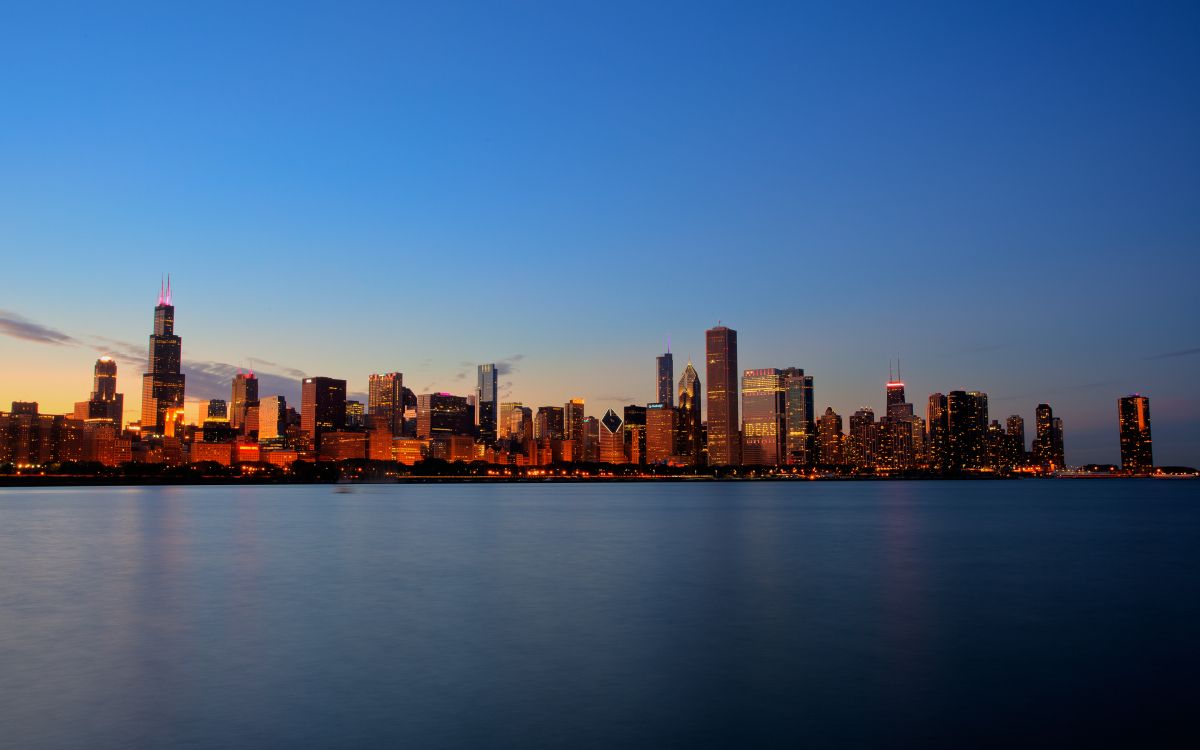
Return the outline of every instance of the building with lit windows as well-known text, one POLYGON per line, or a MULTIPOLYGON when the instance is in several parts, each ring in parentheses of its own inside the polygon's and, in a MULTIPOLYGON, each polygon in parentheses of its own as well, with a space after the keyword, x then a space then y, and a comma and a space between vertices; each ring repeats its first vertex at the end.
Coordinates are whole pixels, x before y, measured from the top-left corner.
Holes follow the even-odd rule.
POLYGON ((1135 394, 1118 399, 1118 408, 1121 463, 1123 471, 1135 473, 1149 473, 1154 467, 1153 456, 1149 401, 1148 397, 1135 394))
POLYGON ((716 466, 741 464, 740 427, 738 388, 737 331, 719 325, 706 331, 707 424, 707 440, 708 462, 716 466))
POLYGON ((675 420, 674 409, 669 405, 655 402, 647 405, 646 410, 645 442, 646 446, 645 457, 645 462, 649 464, 663 464, 668 463, 674 451, 674 430, 675 420))
POLYGON ((474 409, 466 397, 453 395, 448 393, 418 394, 417 401, 417 438, 430 438, 450 435, 471 436, 474 430, 474 409))
POLYGON ((475 393, 476 421, 480 441, 487 445, 493 445, 498 438, 497 423, 498 372, 495 363, 477 365, 477 384, 475 393))
POLYGON ((657 398, 658 402, 674 407, 673 389, 674 383, 673 355, 668 351, 656 358, 656 376, 657 398))
POLYGON ((107 422, 119 427, 123 424, 123 394, 116 393, 117 362, 109 356, 98 358, 94 366, 93 377, 93 388, 89 400, 75 403, 74 418, 82 421, 107 422))
POLYGON ((782 371, 774 368, 744 370, 742 381, 742 463, 749 465, 779 465, 784 461, 786 441, 786 396, 782 371))
POLYGON ((621 418, 610 408, 599 422, 599 460, 604 463, 617 464, 625 463, 624 436, 621 418))
POLYGON ((232 380, 229 421, 231 426, 236 430, 242 430, 247 408, 258 401, 258 379, 251 370, 247 373, 238 372, 232 380))
POLYGON ((310 377, 302 380, 301 429, 313 449, 320 449, 322 437, 325 433, 343 430, 345 426, 346 408, 346 380, 326 377, 310 377))
POLYGON ((678 406, 675 411, 676 423, 675 454, 682 462, 692 465, 698 465, 701 461, 702 455, 701 432, 702 426, 701 383, 690 359, 679 382, 679 393, 678 406))
POLYGON ((165 287, 161 287, 155 311, 153 332, 149 339, 148 371, 143 375, 140 428, 143 435, 161 435, 165 434, 168 411, 181 410, 184 404, 185 377, 181 372, 181 338, 174 334, 174 307, 171 303, 172 298, 169 278, 165 287))
POLYGON ((374 429, 386 429, 392 436, 397 437, 403 435, 404 421, 404 396, 403 375, 399 372, 370 374, 368 384, 368 398, 367 411, 369 419, 374 429))

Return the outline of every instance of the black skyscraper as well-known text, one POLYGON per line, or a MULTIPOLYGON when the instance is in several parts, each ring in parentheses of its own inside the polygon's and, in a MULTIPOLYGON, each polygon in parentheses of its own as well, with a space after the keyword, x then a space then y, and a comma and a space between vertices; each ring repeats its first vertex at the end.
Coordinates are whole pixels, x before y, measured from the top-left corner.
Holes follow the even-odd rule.
POLYGON ((171 302, 170 280, 161 289, 155 309, 154 331, 149 338, 148 370, 143 377, 141 417, 142 433, 164 435, 168 412, 182 409, 184 404, 184 386, 185 376, 180 372, 181 362, 181 340, 174 332, 174 308, 171 302))

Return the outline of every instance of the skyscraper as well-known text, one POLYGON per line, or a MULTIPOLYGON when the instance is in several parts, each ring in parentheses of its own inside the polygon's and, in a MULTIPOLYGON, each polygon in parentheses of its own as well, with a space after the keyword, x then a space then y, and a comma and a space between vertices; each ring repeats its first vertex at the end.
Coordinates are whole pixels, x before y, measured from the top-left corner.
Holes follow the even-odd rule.
POLYGON ((258 439, 260 443, 271 441, 279 441, 286 436, 286 418, 287 406, 284 396, 274 395, 259 400, 259 409, 258 439))
POLYGON ((832 407, 828 407, 819 421, 818 430, 820 447, 819 451, 821 464, 834 466, 843 464, 845 460, 844 453, 844 441, 842 417, 835 412, 832 407))
POLYGON ((404 417, 404 398, 403 375, 397 371, 392 373, 374 374, 369 375, 368 400, 367 409, 372 428, 388 430, 394 438, 403 435, 404 417))
POLYGON ((320 449, 322 435, 327 432, 344 430, 346 415, 346 381, 327 377, 312 377, 302 380, 301 428, 308 438, 311 446, 315 449, 320 449))
POLYGON ((724 326, 718 326, 706 331, 707 397, 707 426, 709 463, 716 466, 740 464, 741 460, 737 354, 737 331, 724 326))
POLYGON ((807 466, 816 462, 817 431, 814 402, 813 377, 805 374, 803 369, 791 367, 783 370, 783 386, 785 393, 785 452, 781 458, 781 463, 807 466))
POLYGON ((1019 467, 1026 465, 1026 458, 1025 454, 1026 448, 1024 422, 1023 418, 1018 415, 1010 415, 1006 422, 1006 433, 1008 437, 1008 447, 1011 465, 1019 467))
POLYGON ((622 424, 622 420, 612 409, 608 409, 599 424, 599 460, 604 463, 619 464, 626 462, 622 424))
POLYGON ((235 429, 241 429, 245 418, 245 414, 248 406, 258 401, 258 380, 252 371, 246 373, 238 372, 232 380, 230 407, 230 425, 235 429))
POLYGON ((76 402, 75 419, 108 421, 119 428, 123 422, 123 394, 116 393, 117 362, 110 357, 105 356, 98 359, 94 366, 93 390, 88 401, 76 402))
POLYGON ((927 460, 930 468, 940 471, 945 471, 949 469, 950 456, 949 451, 949 429, 947 401, 947 396, 939 392, 929 395, 927 417, 927 460))
POLYGON ((1149 473, 1153 468, 1153 458, 1149 398, 1135 394, 1118 399, 1118 408, 1121 462, 1123 470, 1135 473, 1149 473))
POLYGON ((564 416, 565 412, 563 407, 549 406, 543 406, 538 408, 534 423, 534 437, 538 440, 563 440, 565 431, 564 416))
POLYGON ((1065 464, 1064 451, 1064 444, 1061 419, 1055 418, 1051 407, 1044 403, 1038 405, 1035 412, 1035 424, 1036 434, 1033 446, 1034 459, 1043 469, 1052 470, 1062 469, 1065 464))
POLYGON ((624 422, 623 426, 625 451, 631 463, 642 464, 646 463, 646 421, 647 407, 636 405, 628 405, 624 407, 624 422))
POLYGON ((456 436, 468 436, 472 434, 474 425, 474 410, 469 403, 467 398, 446 393, 418 394, 417 401, 417 438, 426 438, 456 436))
POLYGON ((161 286, 154 318, 154 330, 149 339, 148 372, 143 375, 141 414, 141 429, 144 434, 164 435, 168 412, 182 410, 184 402, 185 376, 181 372, 181 340, 174 332, 174 307, 171 303, 171 289, 169 279, 164 287, 161 286))
POLYGON ((876 429, 873 410, 868 407, 862 407, 849 417, 849 429, 846 439, 845 458, 847 463, 857 467, 872 467, 874 463, 876 429))
POLYGON ((646 426, 645 430, 646 438, 646 463, 653 464, 663 464, 668 462, 674 450, 674 410, 671 406, 661 403, 651 403, 646 408, 646 426))
POLYGON ((584 399, 578 398, 567 402, 564 406, 564 423, 565 439, 572 442, 571 461, 583 461, 585 404, 584 399))
POLYGON ((494 363, 477 365, 476 410, 476 423, 478 427, 480 440, 487 445, 493 445, 497 439, 497 418, 498 372, 494 363))
POLYGON ((679 382, 679 403, 675 412, 676 426, 675 447, 674 451, 675 455, 686 458, 691 465, 699 464, 701 457, 701 434, 702 422, 700 384, 697 372, 690 359, 679 382))
POLYGON ((782 371, 774 368, 744 370, 742 381, 742 463, 756 465, 779 465, 785 454, 786 396, 782 371))
POLYGON ((656 358, 657 390, 657 396, 658 402, 670 406, 674 406, 673 388, 674 384, 673 355, 669 351, 656 358))
POLYGON ((988 455, 987 448, 988 414, 987 394, 981 392, 951 391, 947 396, 949 468, 954 471, 975 470, 986 467, 988 455))

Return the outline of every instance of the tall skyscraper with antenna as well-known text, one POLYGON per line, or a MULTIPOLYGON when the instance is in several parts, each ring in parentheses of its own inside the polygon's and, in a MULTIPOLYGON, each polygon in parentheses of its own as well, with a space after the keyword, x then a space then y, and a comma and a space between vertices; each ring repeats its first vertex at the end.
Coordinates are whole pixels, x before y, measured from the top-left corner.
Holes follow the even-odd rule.
POLYGON ((657 401, 669 407, 674 407, 673 389, 674 383, 673 357, 671 353, 668 339, 666 352, 656 358, 657 392, 657 401))
POLYGON ((144 434, 164 435, 168 412, 182 410, 184 403, 185 376, 181 372, 181 338, 174 334, 174 310, 169 275, 165 283, 161 284, 154 317, 154 329, 149 338, 148 370, 143 376, 141 415, 141 429, 144 434))

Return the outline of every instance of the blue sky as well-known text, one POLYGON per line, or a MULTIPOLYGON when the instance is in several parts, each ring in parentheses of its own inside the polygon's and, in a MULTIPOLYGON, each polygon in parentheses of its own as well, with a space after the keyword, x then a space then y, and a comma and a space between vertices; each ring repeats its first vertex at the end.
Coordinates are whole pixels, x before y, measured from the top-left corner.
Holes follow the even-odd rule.
MULTIPOLYGON (((0 348, 0 402, 33 398, 56 411, 85 396, 97 348, 141 356, 161 273, 171 272, 194 396, 217 396, 230 367, 255 364, 285 392, 298 372, 345 377, 362 392, 369 372, 399 370, 414 390, 467 391, 475 362, 504 361, 510 396, 534 406, 584 396, 590 413, 654 398, 653 360, 670 334, 680 373, 689 355, 703 361, 703 330, 720 320, 740 331, 742 367, 802 366, 816 377, 817 404, 847 415, 864 403, 881 410, 888 360, 898 355, 919 412, 928 393, 964 387, 988 391, 995 419, 1049 402, 1065 420, 1069 462, 1116 460, 1116 397, 1137 390, 1151 396, 1159 462, 1200 464, 1199 400, 1200 77, 1200 6, 1191 3, 631 4, 206 3, 192 8, 158 3, 36 4, 0 10, 0 245, 5 271, 0 348), (69 343, 17 335, 25 324, 70 336, 69 343)), ((124 362, 120 385, 135 408, 140 364, 124 362)))

